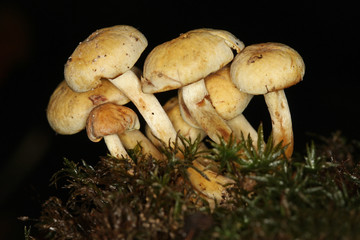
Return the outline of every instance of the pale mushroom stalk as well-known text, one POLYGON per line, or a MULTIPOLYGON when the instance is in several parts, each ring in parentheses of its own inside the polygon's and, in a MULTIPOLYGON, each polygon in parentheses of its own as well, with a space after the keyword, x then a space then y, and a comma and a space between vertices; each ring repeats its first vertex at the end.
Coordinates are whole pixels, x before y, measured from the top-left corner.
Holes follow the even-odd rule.
POLYGON ((208 93, 203 79, 201 80, 183 87, 180 91, 182 95, 183 100, 187 107, 191 115, 194 119, 201 127, 213 141, 219 143, 220 141, 219 137, 223 137, 227 141, 228 141, 232 133, 231 129, 223 118, 221 118, 214 108, 209 98, 209 93, 208 93))
POLYGON ((232 130, 235 135, 239 140, 240 138, 241 140, 242 134, 246 140, 249 135, 254 144, 252 145, 256 148, 257 147, 258 135, 256 131, 248 121, 243 114, 241 114, 230 120, 227 120, 227 123, 232 130))
MULTIPOLYGON (((196 138, 201 141, 206 137, 206 133, 202 129, 197 127, 195 128, 190 125, 183 119, 181 115, 178 97, 174 97, 169 100, 166 103, 163 107, 176 131, 180 135, 187 139, 193 142, 196 138)), ((155 146, 161 147, 162 143, 153 135, 148 125, 146 125, 145 131, 147 136, 155 146)), ((206 146, 202 141, 199 146, 199 152, 208 150, 206 146)), ((201 164, 207 166, 210 160, 205 158, 201 158, 201 164)), ((178 154, 179 159, 184 157, 180 151, 178 154)), ((185 146, 180 145, 178 147, 182 148, 185 146)))
POLYGON ((144 93, 141 89, 140 81, 136 74, 133 71, 129 70, 118 77, 114 79, 110 80, 115 86, 119 89, 132 101, 139 111, 155 136, 167 144, 170 141, 175 141, 176 137, 176 132, 172 124, 164 110, 159 102, 156 97, 152 94, 144 93))
POLYGON ((109 150, 110 155, 114 157, 119 159, 122 158, 131 159, 121 141, 117 134, 114 134, 110 135, 104 136, 104 141, 108 150, 109 150))
POLYGON ((164 156, 154 145, 141 131, 137 130, 133 130, 131 131, 127 131, 118 135, 122 143, 126 149, 131 149, 135 148, 138 143, 142 148, 142 153, 151 155, 154 159, 161 161, 164 160, 164 156))
POLYGON ((264 95, 264 96, 272 122, 272 128, 273 140, 276 144, 282 142, 282 144, 287 146, 285 153, 286 156, 291 156, 293 151, 294 145, 294 141, 291 116, 289 107, 285 93, 283 90, 278 90, 280 91, 271 92, 264 95))

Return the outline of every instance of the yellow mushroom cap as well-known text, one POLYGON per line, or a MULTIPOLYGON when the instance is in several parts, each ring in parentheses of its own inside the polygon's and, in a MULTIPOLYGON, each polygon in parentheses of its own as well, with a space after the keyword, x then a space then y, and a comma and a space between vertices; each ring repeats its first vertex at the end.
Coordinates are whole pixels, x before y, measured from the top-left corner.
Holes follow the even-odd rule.
POLYGON ((231 65, 231 78, 235 85, 242 91, 251 94, 257 95, 284 89, 293 85, 302 80, 305 72, 305 65, 299 53, 290 47, 280 43, 262 43, 248 46, 235 57, 231 65))
POLYGON ((205 84, 212 104, 219 115, 226 120, 229 120, 237 116, 242 113, 247 106, 253 96, 249 94, 239 91, 231 80, 230 75, 230 68, 228 65, 214 73, 211 74, 205 78, 205 84))
POLYGON ((71 90, 65 81, 62 81, 54 91, 50 98, 47 109, 47 118, 49 123, 53 130, 60 134, 74 134, 84 129, 85 127, 87 118, 91 110, 95 107, 106 102, 113 102, 120 105, 127 104, 130 100, 125 95, 107 80, 103 80, 100 86, 94 90, 82 93, 78 93, 71 90))
POLYGON ((69 58, 65 66, 64 72, 65 78, 70 88, 77 92, 83 92, 91 90, 97 87, 101 82, 101 78, 111 79, 116 77, 128 70, 132 68, 144 50, 147 46, 147 40, 143 34, 134 27, 125 25, 118 25, 116 26, 100 29, 91 34, 87 39, 80 43, 69 58))
POLYGON ((147 57, 145 61, 142 82, 142 88, 145 93, 153 93, 176 89, 197 81, 218 70, 230 62, 234 58, 232 48, 238 52, 243 48, 243 43, 230 33, 224 30, 204 29, 197 29, 181 35, 179 37, 164 43, 154 48, 147 57))

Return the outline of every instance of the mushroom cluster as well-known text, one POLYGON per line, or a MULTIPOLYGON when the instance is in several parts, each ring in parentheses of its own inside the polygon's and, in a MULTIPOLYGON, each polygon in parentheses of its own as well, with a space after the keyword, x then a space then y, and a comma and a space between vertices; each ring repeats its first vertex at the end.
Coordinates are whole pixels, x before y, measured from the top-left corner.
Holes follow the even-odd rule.
MULTIPOLYGON (((50 98, 47 110, 47 117, 50 125, 58 134, 74 134, 85 129, 91 141, 98 142, 103 138, 111 155, 116 158, 130 158, 126 149, 132 149, 139 143, 142 147, 142 151, 160 161, 166 160, 158 147, 162 143, 174 144, 178 133, 191 139, 207 137, 218 144, 221 138, 228 141, 232 135, 240 142, 242 136, 249 136, 256 142, 257 133, 242 113, 254 95, 264 95, 272 122, 273 142, 287 147, 285 155, 290 160, 293 150, 293 133, 290 113, 284 90, 303 79, 305 67, 302 58, 294 49, 279 43, 265 43, 246 46, 236 37, 228 31, 205 28, 193 30, 183 34, 152 49, 145 59, 143 70, 134 66, 148 44, 146 37, 136 28, 125 25, 118 25, 96 31, 78 45, 65 64, 64 75, 65 80, 59 84, 50 98), (177 95, 162 106, 154 94, 177 89, 177 95), (125 105, 131 101, 146 122, 145 135, 140 130, 140 122, 136 113, 125 105)), ((233 181, 206 168, 206 161, 198 159, 193 162, 197 169, 203 170, 207 178, 190 168, 188 170, 190 181, 194 188, 211 203, 220 202, 225 199, 226 188, 233 181)))

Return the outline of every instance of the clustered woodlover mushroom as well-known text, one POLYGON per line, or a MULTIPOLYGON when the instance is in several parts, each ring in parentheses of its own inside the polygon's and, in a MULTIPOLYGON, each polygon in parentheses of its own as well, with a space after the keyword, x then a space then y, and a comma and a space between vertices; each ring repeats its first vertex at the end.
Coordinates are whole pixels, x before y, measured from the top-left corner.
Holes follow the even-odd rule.
MULTIPOLYGON (((199 136, 201 140, 207 136, 217 143, 221 137, 227 142, 232 134, 240 142, 242 136, 250 136, 253 140, 257 140, 257 133, 242 114, 254 95, 264 94, 272 122, 272 130, 275 144, 281 143, 287 147, 285 154, 287 158, 291 159, 294 143, 290 111, 283 89, 298 83, 304 76, 305 66, 301 56, 293 49, 286 45, 278 43, 265 43, 246 46, 240 40, 228 31, 206 28, 193 30, 183 34, 154 48, 146 57, 142 71, 134 66, 148 44, 144 35, 134 27, 123 25, 119 25, 95 31, 84 41, 79 44, 66 63, 64 71, 65 79, 52 94, 47 109, 47 115, 50 126, 59 134, 75 134, 86 127, 90 140, 97 141, 104 136, 110 152, 115 158, 129 157, 126 151, 139 143, 145 152, 160 160, 165 160, 158 148, 162 143, 174 144, 177 133, 193 139, 199 136), (178 89, 178 94, 162 106, 153 94, 178 89), (124 105, 131 100, 146 122, 146 136, 139 131, 139 121, 134 111, 124 105)), ((189 179, 194 188, 212 204, 226 200, 226 188, 234 182, 212 171, 208 166, 209 162, 200 158, 192 162, 196 167, 204 172, 207 178, 190 168, 188 169, 189 179)))

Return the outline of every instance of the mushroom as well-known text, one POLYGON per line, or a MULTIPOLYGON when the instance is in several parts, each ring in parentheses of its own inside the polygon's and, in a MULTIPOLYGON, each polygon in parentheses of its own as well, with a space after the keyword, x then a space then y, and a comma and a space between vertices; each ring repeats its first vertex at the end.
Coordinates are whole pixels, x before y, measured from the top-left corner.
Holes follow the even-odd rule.
POLYGON ((280 43, 262 43, 248 46, 240 53, 236 56, 231 65, 231 78, 235 85, 242 91, 247 93, 256 95, 263 94, 271 117, 272 123, 273 138, 275 144, 282 142, 283 146, 287 146, 285 153, 286 157, 290 158, 292 154, 294 145, 293 138, 293 134, 291 116, 287 100, 283 89, 294 85, 303 79, 305 71, 305 66, 302 58, 295 50, 288 46, 280 43))
POLYGON ((79 92, 85 92, 98 87, 104 79, 108 79, 128 97, 136 106, 156 137, 166 142, 170 139, 175 140, 176 133, 172 125, 165 112, 156 98, 153 94, 144 94, 141 89, 139 77, 137 76, 138 70, 132 68, 148 44, 144 35, 140 31, 130 26, 120 25, 98 30, 92 34, 84 41, 79 44, 66 63, 64 72, 66 81, 73 90, 79 92))
MULTIPOLYGON (((206 175, 208 179, 204 178, 199 172, 192 168, 188 168, 187 171, 188 177, 191 184, 200 195, 209 202, 211 210, 215 207, 215 202, 220 203, 226 200, 227 193, 226 190, 234 181, 217 173, 216 172, 217 168, 215 163, 208 159, 201 156, 192 162, 194 167, 201 171, 206 175)), ((207 134, 200 128, 195 128, 188 124, 181 116, 179 103, 177 96, 169 99, 163 107, 177 132, 188 139, 194 139, 198 137, 202 140, 207 134)), ((160 144, 157 140, 151 133, 148 128, 146 128, 147 136, 155 143, 160 144)), ((201 144, 198 150, 207 150, 206 145, 201 144)))
POLYGON ((218 136, 228 139, 231 133, 231 129, 226 123, 217 113, 210 102, 208 93, 204 82, 204 78, 211 73, 218 70, 230 62, 234 58, 233 50, 240 52, 244 47, 243 43, 230 33, 224 30, 206 29, 193 30, 181 35, 177 38, 159 45, 152 50, 145 60, 144 67, 144 72, 142 80, 142 88, 145 93, 153 93, 182 88, 179 92, 191 115, 194 119, 205 131, 213 141, 219 142, 218 136))
POLYGON ((248 134, 255 143, 257 140, 257 133, 251 125, 247 120, 242 113, 249 103, 253 96, 253 95, 242 92, 237 88, 231 80, 230 75, 230 66, 228 65, 221 69, 216 72, 211 74, 205 78, 205 83, 207 90, 209 94, 210 101, 215 109, 219 116, 226 120, 226 122, 232 130, 236 137, 240 139, 242 134, 247 138, 248 134))
POLYGON ((107 80, 103 80, 101 86, 93 90, 82 93, 77 93, 71 90, 65 81, 62 81, 57 87, 51 96, 47 108, 47 118, 50 125, 54 131, 60 134, 69 135, 76 134, 85 128, 87 119, 92 109, 101 104, 108 102, 113 102, 119 105, 124 105, 130 101, 125 95, 107 80))
POLYGON ((118 135, 123 133, 129 131, 140 128, 139 120, 135 112, 129 108, 124 106, 113 104, 115 103, 106 103, 100 105, 96 107, 91 111, 87 120, 86 126, 87 134, 90 140, 94 142, 99 142, 103 137, 109 151, 111 155, 117 158, 130 158, 123 145, 118 135))

